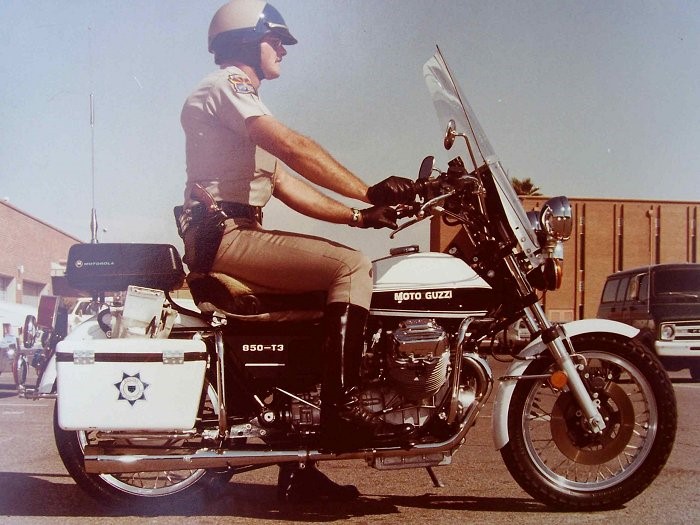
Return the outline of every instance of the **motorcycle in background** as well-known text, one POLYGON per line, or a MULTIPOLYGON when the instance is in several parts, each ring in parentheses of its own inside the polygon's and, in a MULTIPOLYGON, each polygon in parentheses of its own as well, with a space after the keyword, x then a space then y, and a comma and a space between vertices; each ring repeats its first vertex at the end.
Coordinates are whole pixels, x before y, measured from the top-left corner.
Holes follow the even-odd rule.
POLYGON ((48 375, 45 379, 44 374, 55 352, 58 342, 64 339, 68 332, 67 319, 67 310, 61 297, 45 295, 40 297, 36 316, 32 315, 27 315, 24 322, 22 333, 22 344, 24 351, 20 353, 16 368, 18 393, 19 397, 28 399, 49 398, 56 398, 55 389, 39 392, 39 385, 50 377, 55 377, 53 369, 48 371, 48 375), (30 366, 35 370, 37 378, 33 386, 27 385, 28 371, 30 366))

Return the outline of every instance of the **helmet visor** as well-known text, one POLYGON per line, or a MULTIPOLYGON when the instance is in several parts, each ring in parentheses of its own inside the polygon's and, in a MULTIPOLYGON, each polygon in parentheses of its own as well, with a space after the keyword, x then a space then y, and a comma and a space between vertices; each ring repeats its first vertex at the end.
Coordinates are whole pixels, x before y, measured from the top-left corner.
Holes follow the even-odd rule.
POLYGON ((297 39, 292 36, 284 20, 281 15, 271 4, 267 3, 264 8, 261 14, 255 29, 256 35, 265 35, 269 33, 273 33, 280 38, 283 45, 292 45, 298 43, 297 39))

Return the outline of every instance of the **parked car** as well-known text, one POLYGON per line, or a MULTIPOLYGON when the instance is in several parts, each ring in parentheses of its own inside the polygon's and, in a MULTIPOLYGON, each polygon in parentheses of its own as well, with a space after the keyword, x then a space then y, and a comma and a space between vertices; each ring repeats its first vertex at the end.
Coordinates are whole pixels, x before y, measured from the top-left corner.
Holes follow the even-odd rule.
POLYGON ((21 364, 19 359, 24 351, 19 340, 19 335, 21 331, 26 315, 31 314, 36 314, 37 307, 30 305, 0 301, 0 327, 3 329, 0 333, 0 374, 8 373, 12 373, 14 382, 18 382, 18 373, 20 378, 23 371, 19 365, 21 364))
POLYGON ((13 372, 13 368, 18 350, 18 345, 17 338, 8 334, 7 336, 0 338, 0 375, 4 372, 13 372))
POLYGON ((602 294, 597 317, 616 320, 632 325, 644 331, 645 339, 661 360, 667 370, 680 370, 688 368, 693 379, 700 380, 700 264, 680 263, 676 264, 662 264, 622 271, 608 276, 602 294))
POLYGON ((105 304, 97 304, 90 298, 78 298, 68 312, 68 332, 84 321, 94 316, 108 304, 112 304, 112 298, 110 297, 105 299, 105 304))

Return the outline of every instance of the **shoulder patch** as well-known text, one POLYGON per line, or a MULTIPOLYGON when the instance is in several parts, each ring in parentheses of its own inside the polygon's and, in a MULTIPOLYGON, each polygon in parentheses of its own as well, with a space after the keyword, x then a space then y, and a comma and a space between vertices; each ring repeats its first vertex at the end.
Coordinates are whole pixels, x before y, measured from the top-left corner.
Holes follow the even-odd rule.
POLYGON ((229 83, 231 84, 235 92, 241 94, 255 94, 256 92, 254 87, 250 79, 244 76, 231 74, 228 78, 229 83))

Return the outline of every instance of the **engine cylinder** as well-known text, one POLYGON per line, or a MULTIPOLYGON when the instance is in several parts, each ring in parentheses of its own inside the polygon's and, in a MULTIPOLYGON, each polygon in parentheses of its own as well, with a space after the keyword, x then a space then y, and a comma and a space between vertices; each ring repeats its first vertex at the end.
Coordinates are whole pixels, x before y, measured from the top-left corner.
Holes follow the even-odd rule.
POLYGON ((445 331, 431 319, 412 319, 401 322, 393 334, 393 342, 391 351, 387 357, 387 371, 396 388, 407 398, 413 400, 419 400, 432 397, 438 392, 446 380, 450 359, 449 339, 445 331))

